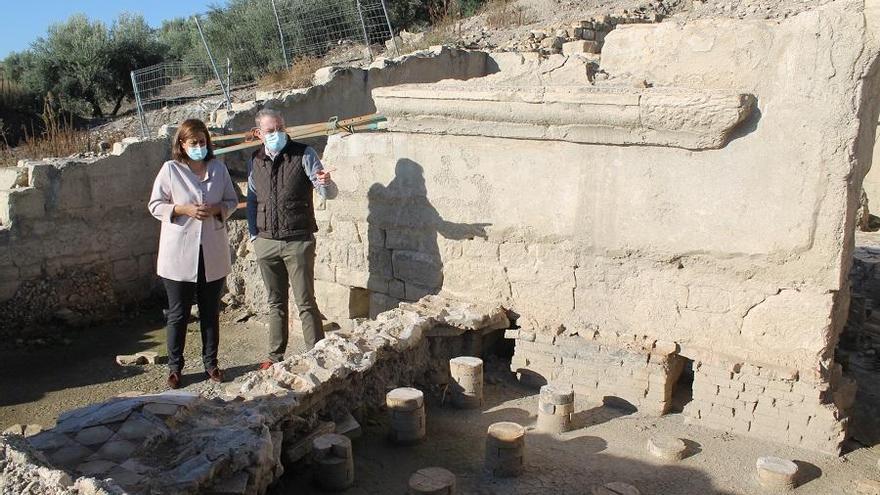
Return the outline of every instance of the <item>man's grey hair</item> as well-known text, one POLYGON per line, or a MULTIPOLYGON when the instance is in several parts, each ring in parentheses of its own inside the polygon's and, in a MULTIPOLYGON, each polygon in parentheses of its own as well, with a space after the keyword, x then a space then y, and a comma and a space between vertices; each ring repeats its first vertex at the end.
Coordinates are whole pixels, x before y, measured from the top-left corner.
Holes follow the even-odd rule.
POLYGON ((284 120, 283 116, 281 112, 277 110, 269 108, 265 108, 258 111, 255 117, 255 123, 257 127, 259 127, 263 118, 270 117, 276 119, 280 122, 282 127, 284 127, 284 120))

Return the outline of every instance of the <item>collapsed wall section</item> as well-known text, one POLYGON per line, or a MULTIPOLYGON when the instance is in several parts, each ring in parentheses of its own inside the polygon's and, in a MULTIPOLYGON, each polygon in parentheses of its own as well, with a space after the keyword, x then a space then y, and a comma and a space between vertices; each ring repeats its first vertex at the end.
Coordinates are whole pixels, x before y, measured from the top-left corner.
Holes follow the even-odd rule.
POLYGON ((876 86, 876 44, 859 3, 844 0, 777 23, 725 19, 620 27, 607 36, 600 67, 611 76, 600 84, 586 81, 588 71, 578 57, 506 60, 503 66, 519 63, 523 68, 469 81, 380 88, 372 92, 379 111, 389 117, 389 133, 330 138, 324 161, 336 167, 340 195, 321 216, 323 247, 316 273, 328 283, 370 290, 372 313, 434 292, 468 300, 500 300, 519 314, 519 326, 535 341, 518 337, 513 369, 593 388, 592 397, 617 396, 651 413, 666 412, 684 363, 693 363, 695 398, 685 411, 695 422, 834 453, 839 451, 847 421, 849 383, 841 377, 832 353, 849 304, 846 283, 859 185, 867 167, 877 109, 862 94, 876 86), (745 382, 761 388, 761 399, 752 403, 745 382), (805 68, 822 77, 802 77, 805 68))

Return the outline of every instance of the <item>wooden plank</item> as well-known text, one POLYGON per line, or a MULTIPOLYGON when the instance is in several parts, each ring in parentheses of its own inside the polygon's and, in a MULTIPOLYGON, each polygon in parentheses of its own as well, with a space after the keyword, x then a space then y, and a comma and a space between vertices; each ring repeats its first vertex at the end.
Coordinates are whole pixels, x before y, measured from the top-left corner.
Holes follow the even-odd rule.
MULTIPOLYGON (((385 129, 385 123, 384 118, 382 120, 358 125, 351 125, 344 127, 314 131, 298 134, 291 134, 290 138, 294 140, 333 135, 333 134, 359 132, 379 130, 385 129)), ((215 157, 232 152, 259 146, 263 143, 259 141, 250 141, 214 150, 215 157)))
MULTIPOLYGON (((378 120, 384 120, 383 116, 376 114, 368 114, 347 119, 339 120, 335 116, 326 122, 322 122, 288 127, 284 130, 289 134, 332 129, 338 126, 344 126, 357 125, 378 120)), ((254 133, 255 128, 248 131, 234 134, 222 135, 212 135, 211 138, 213 142, 227 141, 251 138, 257 139, 254 133)))

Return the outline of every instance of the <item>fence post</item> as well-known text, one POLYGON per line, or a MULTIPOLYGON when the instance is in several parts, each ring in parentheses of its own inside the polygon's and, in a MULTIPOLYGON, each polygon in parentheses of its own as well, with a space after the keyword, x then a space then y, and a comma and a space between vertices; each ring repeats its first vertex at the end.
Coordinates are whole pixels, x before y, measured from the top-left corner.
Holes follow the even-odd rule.
POLYGON ((193 18, 197 26, 197 28, 214 72, 222 91, 223 91, 226 101, 226 108, 231 110, 231 100, 228 87, 224 87, 223 81, 217 68, 215 61, 205 37, 197 15, 194 15, 193 18))
POLYGON ((290 68, 288 60, 286 51, 283 31, 281 25, 280 20, 276 6, 275 0, 271 0, 272 5, 277 27, 278 27, 281 49, 285 66, 285 70, 290 68))
POLYGON ((359 17, 362 28, 363 33, 365 42, 369 56, 370 60, 373 61, 373 56, 367 31, 364 19, 360 0, 357 0, 356 3, 359 17))
POLYGON ((227 64, 227 69, 226 73, 227 79, 227 88, 231 88, 231 78, 232 70, 231 61, 228 57, 226 58, 227 64))
POLYGON ((139 118, 139 122, 141 130, 141 137, 146 140, 148 132, 146 124, 145 116, 135 74, 135 71, 130 71, 130 75, 137 109, 139 118))
POLYGON ((385 18, 389 31, 389 33, 396 56, 401 56, 395 37, 386 6, 385 0, 381 0, 381 4, 385 18))

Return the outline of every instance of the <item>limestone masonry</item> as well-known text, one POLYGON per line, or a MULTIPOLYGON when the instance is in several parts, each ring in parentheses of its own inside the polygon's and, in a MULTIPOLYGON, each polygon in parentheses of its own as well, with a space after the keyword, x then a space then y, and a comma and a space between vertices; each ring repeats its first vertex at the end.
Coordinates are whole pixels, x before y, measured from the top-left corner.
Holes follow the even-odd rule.
POLYGON ((694 372, 693 397, 683 412, 696 423, 832 453, 839 452, 855 390, 834 360, 834 348, 846 318, 854 220, 861 180, 869 166, 878 107, 866 97, 877 89, 875 23, 858 2, 836 2, 779 22, 719 20, 617 26, 605 39, 598 71, 587 56, 492 54, 499 72, 471 80, 383 87, 372 91, 377 110, 389 117, 389 132, 330 139, 323 159, 337 167, 340 196, 321 215, 320 277, 324 291, 354 300, 366 288, 372 313, 433 293, 466 300, 499 301, 519 315, 513 370, 536 384, 565 380, 588 397, 622 399, 646 413, 668 413, 678 379, 686 367, 694 372))
MULTIPOLYGON (((857 298, 850 312, 850 272, 861 183, 870 166, 878 117, 880 0, 837 0, 782 20, 720 19, 622 24, 602 33, 602 40, 528 53, 483 53, 439 47, 361 69, 321 69, 312 88, 274 95, 215 115, 215 125, 231 132, 249 129, 260 106, 281 109, 290 125, 375 112, 388 116, 388 132, 355 134, 312 143, 334 171, 339 197, 318 204, 317 301, 327 320, 342 327, 312 350, 231 383, 224 399, 179 394, 127 397, 65 413, 53 429, 25 439, 9 434, 0 439, 0 464, 16 485, 59 494, 132 493, 261 493, 334 425, 318 421, 318 413, 338 419, 359 404, 383 405, 386 392, 421 381, 448 384, 450 358, 480 355, 483 333, 502 329, 515 348, 510 368, 524 384, 556 386, 587 398, 660 416, 680 406, 688 422, 835 455, 841 452, 857 387, 835 359, 835 347, 849 315, 864 313, 864 299, 857 298)), ((82 325, 147 296, 152 289, 159 225, 145 210, 150 184, 168 153, 166 137, 119 143, 111 156, 24 163, 0 180, 0 336, 51 319, 82 325)), ((229 224, 234 267, 223 299, 228 308, 260 318, 266 301, 241 212, 229 224)), ((852 279, 867 290, 876 285, 875 252, 861 251, 852 279)), ((456 381, 471 405, 482 404, 482 375, 456 381)), ((228 165, 243 191, 245 155, 229 156, 228 165)), ((514 451, 515 464, 490 461, 490 470, 519 474, 523 455, 514 451)), ((569 428, 569 401, 549 404, 560 410, 556 432, 569 428)), ((860 340, 880 340, 872 324, 852 325, 860 340)))

